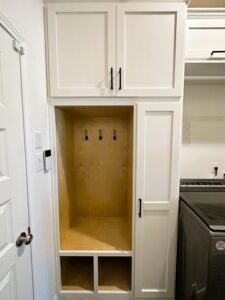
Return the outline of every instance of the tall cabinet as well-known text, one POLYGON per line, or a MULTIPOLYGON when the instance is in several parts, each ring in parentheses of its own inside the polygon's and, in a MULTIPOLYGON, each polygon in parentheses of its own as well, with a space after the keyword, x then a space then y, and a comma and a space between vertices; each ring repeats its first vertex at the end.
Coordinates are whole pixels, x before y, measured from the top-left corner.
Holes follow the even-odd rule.
POLYGON ((179 186, 179 160, 181 133, 182 100, 184 73, 184 48, 186 4, 182 1, 172 2, 103 2, 79 2, 70 3, 49 3, 47 7, 47 29, 50 103, 52 112, 52 126, 55 167, 53 172, 54 176, 56 230, 57 280, 59 299, 139 299, 174 299, 175 289, 176 245, 179 186))

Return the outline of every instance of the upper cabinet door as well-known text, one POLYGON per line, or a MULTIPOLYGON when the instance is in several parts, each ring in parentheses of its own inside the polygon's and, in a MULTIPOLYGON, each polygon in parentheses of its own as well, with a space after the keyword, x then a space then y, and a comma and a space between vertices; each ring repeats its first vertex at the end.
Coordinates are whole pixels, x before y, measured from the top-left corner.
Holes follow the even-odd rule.
POLYGON ((48 4, 48 25, 50 76, 50 94, 54 97, 67 96, 110 96, 115 94, 115 88, 113 80, 116 65, 115 61, 116 57, 116 8, 115 4, 77 3, 52 4, 48 4))
POLYGON ((185 49, 184 45, 185 27, 185 17, 186 7, 184 3, 179 3, 175 4, 171 3, 144 3, 140 4, 132 3, 119 3, 117 11, 117 55, 118 87, 117 96, 166 96, 170 97, 173 96, 177 97, 182 96, 183 88, 184 66, 184 55, 185 49))

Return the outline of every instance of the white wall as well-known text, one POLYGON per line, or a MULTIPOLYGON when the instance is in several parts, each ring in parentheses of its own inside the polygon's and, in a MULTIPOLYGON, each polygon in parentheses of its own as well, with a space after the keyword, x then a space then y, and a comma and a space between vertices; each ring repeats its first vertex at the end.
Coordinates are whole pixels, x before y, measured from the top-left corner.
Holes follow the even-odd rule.
POLYGON ((30 208, 31 227, 34 238, 32 245, 32 258, 34 277, 34 282, 35 300, 52 300, 54 297, 54 265, 52 225, 51 190, 50 174, 44 174, 44 172, 36 173, 35 168, 35 160, 34 137, 33 135, 36 130, 42 133, 43 144, 44 148, 49 146, 48 109, 46 91, 45 57, 44 40, 43 7, 42 0, 0 0, 0 10, 11 22, 23 36, 27 43, 26 61, 27 60, 26 72, 28 83, 28 96, 25 100, 25 111, 30 114, 28 126, 28 140, 29 146, 28 153, 29 179, 29 186, 30 196, 29 200, 30 208))
POLYGON ((192 86, 185 86, 184 97, 183 137, 181 156, 181 178, 214 178, 212 171, 213 168, 212 163, 219 163, 219 171, 218 178, 223 178, 223 174, 225 174, 225 86, 217 85, 208 85, 200 86, 194 85, 192 86))

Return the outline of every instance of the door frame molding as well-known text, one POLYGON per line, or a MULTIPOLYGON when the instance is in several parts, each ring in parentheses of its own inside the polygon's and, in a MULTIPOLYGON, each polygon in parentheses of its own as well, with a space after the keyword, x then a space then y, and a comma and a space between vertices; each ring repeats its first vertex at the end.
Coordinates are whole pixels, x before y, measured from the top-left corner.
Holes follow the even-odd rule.
MULTIPOLYGON (((29 225, 31 222, 31 215, 29 201, 30 203, 31 187, 30 180, 28 175, 31 169, 31 159, 29 159, 29 155, 26 153, 30 153, 31 149, 32 142, 31 137, 29 133, 30 125, 30 109, 28 89, 28 80, 27 67, 26 69, 27 63, 27 56, 25 55, 20 55, 20 59, 21 81, 21 99, 22 105, 23 123, 24 143, 25 161, 26 179, 27 197, 28 213, 28 217, 29 225)), ((19 32, 10 20, 0 11, 0 25, 12 38, 19 42, 20 45, 24 50, 26 55, 27 50, 27 45, 26 40, 23 35, 19 32)), ((32 288, 33 300, 34 298, 34 285, 33 270, 35 266, 32 257, 32 244, 30 247, 31 258, 32 284, 32 288)))

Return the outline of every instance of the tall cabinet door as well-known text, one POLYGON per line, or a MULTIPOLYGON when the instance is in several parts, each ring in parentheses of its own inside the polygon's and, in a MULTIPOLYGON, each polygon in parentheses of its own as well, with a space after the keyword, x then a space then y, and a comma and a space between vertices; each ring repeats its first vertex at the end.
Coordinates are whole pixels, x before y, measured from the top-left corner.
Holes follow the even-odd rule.
POLYGON ((117 60, 118 80, 119 84, 118 91, 118 96, 182 96, 183 85, 184 61, 184 47, 185 13, 186 7, 184 3, 146 3, 142 4, 130 3, 119 3, 117 9, 117 60))
POLYGON ((153 103, 151 104, 142 104, 138 105, 137 130, 137 168, 136 191, 137 204, 136 211, 135 248, 135 293, 136 297, 156 298, 174 298, 175 282, 176 252, 176 243, 179 195, 179 160, 181 128, 181 110, 180 103, 153 103))
POLYGON ((50 93, 52 97, 63 96, 107 96, 114 95, 115 88, 113 80, 116 64, 116 8, 115 4, 105 3, 50 3, 48 6, 48 27, 49 49, 50 79, 50 93))

